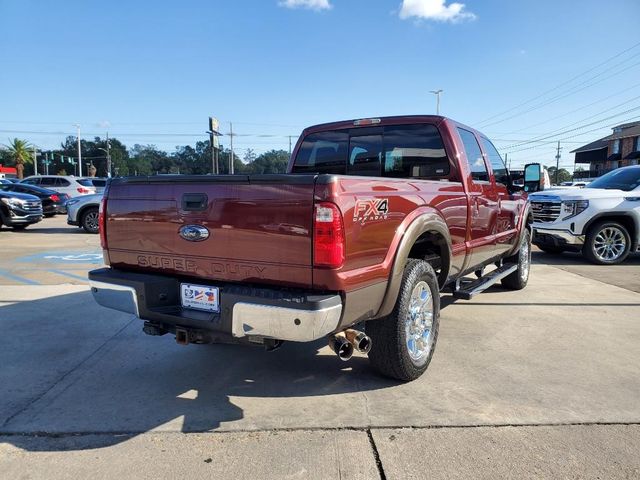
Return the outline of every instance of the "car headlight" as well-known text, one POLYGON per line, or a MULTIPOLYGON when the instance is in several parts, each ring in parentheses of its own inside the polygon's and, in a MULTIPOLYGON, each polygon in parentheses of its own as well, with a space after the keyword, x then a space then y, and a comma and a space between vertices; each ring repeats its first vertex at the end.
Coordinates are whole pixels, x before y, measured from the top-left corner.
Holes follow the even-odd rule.
POLYGON ((588 208, 589 204, 589 200, 573 200, 569 201, 562 201, 562 210, 561 215, 563 220, 573 217, 581 213, 588 208))
POLYGON ((6 204, 10 206, 17 207, 23 207, 25 202, 24 200, 16 198, 2 198, 1 200, 6 204))

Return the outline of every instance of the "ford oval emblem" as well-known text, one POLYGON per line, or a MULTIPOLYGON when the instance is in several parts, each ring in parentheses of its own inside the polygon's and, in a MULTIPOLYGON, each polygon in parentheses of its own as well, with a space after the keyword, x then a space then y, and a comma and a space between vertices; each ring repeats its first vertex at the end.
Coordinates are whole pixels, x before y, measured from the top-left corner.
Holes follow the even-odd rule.
POLYGON ((206 240, 209 236, 209 231, 206 227, 198 225, 187 225, 180 227, 179 234, 184 240, 196 242, 206 240))

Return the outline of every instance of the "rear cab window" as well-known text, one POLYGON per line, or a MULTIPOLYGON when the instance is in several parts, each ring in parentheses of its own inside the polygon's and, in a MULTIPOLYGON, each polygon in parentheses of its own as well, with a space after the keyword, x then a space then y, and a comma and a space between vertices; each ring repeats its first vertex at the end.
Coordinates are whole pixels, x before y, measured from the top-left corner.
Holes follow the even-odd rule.
POLYGON ((408 124, 406 125, 390 125, 382 127, 358 128, 313 133, 306 136, 299 149, 292 169, 292 173, 322 173, 380 177, 449 180, 453 173, 444 146, 442 138, 437 128, 430 124, 408 124))

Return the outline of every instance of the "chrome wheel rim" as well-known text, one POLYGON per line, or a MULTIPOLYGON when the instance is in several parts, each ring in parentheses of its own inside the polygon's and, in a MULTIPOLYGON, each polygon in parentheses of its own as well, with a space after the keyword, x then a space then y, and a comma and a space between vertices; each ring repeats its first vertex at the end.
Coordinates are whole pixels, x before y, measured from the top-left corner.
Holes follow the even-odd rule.
POLYGON ((420 281, 414 287, 411 294, 408 311, 405 323, 406 341, 407 350, 410 358, 415 365, 420 366, 424 364, 427 360, 433 344, 433 294, 428 284, 424 281, 420 281))
POLYGON ((91 212, 86 215, 86 222, 85 220, 87 227, 91 230, 97 230, 98 228, 98 213, 96 212, 91 212))
POLYGON ((596 257, 600 260, 606 262, 614 261, 621 257, 625 251, 627 246, 626 238, 623 232, 618 228, 611 226, 602 229, 596 234, 593 246, 593 250, 596 257))
POLYGON ((525 239, 521 247, 519 257, 519 261, 521 266, 521 270, 520 275, 523 282, 526 282, 528 279, 530 268, 531 251, 529 242, 525 239))

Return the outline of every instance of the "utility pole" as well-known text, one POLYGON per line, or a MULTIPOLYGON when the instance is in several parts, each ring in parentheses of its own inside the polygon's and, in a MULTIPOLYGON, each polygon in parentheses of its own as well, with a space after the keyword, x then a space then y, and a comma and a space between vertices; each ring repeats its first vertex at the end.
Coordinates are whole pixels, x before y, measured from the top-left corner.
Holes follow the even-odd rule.
POLYGON ((559 162, 561 157, 560 152, 561 148, 560 147, 560 141, 558 141, 557 146, 556 162, 555 181, 555 185, 558 185, 559 171, 559 162))
POLYGON ((233 135, 234 137, 232 124, 230 121, 230 134, 229 132, 230 138, 230 145, 231 153, 229 163, 229 174, 234 174, 234 164, 233 166, 234 160, 233 135))
POLYGON ((77 143, 78 157, 79 177, 82 177, 82 165, 81 148, 80 129, 80 125, 78 124, 73 125, 77 128, 77 143))
POLYGON ((292 150, 292 137, 290 136, 288 136, 289 144, 289 158, 291 158, 292 150))
POLYGON ((107 165, 107 177, 111 179, 111 162, 110 151, 109 136, 107 131, 106 135, 107 165))
POLYGON ((509 171, 510 169, 510 164, 508 160, 508 153, 505 153, 505 166, 506 166, 509 171))
POLYGON ((436 95, 436 114, 439 115, 440 115, 440 96, 442 92, 443 94, 443 89, 439 89, 437 90, 431 91, 429 92, 435 95, 436 95))

